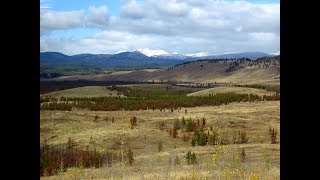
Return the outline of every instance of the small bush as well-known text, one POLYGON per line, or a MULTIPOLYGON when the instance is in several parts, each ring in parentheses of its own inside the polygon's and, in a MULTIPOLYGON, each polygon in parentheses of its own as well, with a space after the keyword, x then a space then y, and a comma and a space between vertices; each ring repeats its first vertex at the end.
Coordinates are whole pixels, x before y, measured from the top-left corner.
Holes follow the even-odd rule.
POLYGON ((214 131, 213 132, 212 134, 208 133, 209 134, 208 137, 208 144, 211 145, 217 145, 218 143, 218 132, 214 131))
POLYGON ((278 131, 277 130, 273 128, 269 128, 269 135, 271 140, 271 144, 276 144, 277 142, 276 143, 277 135, 278 131))
POLYGON ((206 122, 205 118, 202 118, 202 128, 204 128, 206 124, 206 122))
POLYGON ((174 161, 174 165, 180 165, 181 164, 180 160, 178 156, 176 156, 174 161))
POLYGON ((104 118, 105 122, 108 122, 109 118, 107 117, 104 118))
POLYGON ((205 134, 203 130, 198 130, 200 131, 196 131, 193 136, 191 144, 194 146, 195 145, 203 146, 207 144, 208 140, 208 137, 206 133, 205 134))
POLYGON ((191 138, 189 132, 188 134, 184 133, 182 137, 182 140, 185 142, 189 141, 191 138))
POLYGON ((165 123, 166 122, 163 121, 159 122, 159 128, 160 130, 164 130, 165 124, 165 123))
POLYGON ((240 143, 247 143, 248 141, 248 137, 247 139, 246 133, 247 132, 243 131, 241 132, 240 133, 240 143))
POLYGON ((243 163, 244 162, 246 158, 246 154, 244 149, 243 148, 240 154, 240 162, 243 163))
POLYGON ((219 142, 220 140, 220 145, 225 145, 230 144, 230 141, 228 137, 228 132, 225 132, 221 134, 220 137, 219 142))
POLYGON ((181 129, 181 124, 179 120, 177 118, 174 123, 174 128, 178 129, 177 130, 181 129))
POLYGON ((185 128, 186 126, 186 121, 184 117, 182 117, 181 124, 182 124, 182 128, 185 128))
POLYGON ((178 136, 178 132, 176 127, 175 126, 172 130, 172 136, 173 138, 177 138, 178 136))
POLYGON ((186 160, 188 165, 193 164, 197 164, 196 156, 195 153, 191 153, 189 150, 186 156, 186 160))
POLYGON ((114 122, 114 118, 113 116, 111 120, 112 122, 113 124, 114 122))
POLYGON ((132 116, 130 120, 131 128, 132 130, 134 127, 135 125, 136 127, 137 119, 134 115, 133 118, 132 116))
POLYGON ((93 122, 94 120, 94 122, 98 122, 98 119, 101 118, 97 115, 95 115, 94 118, 93 122))
POLYGON ((133 154, 132 150, 130 148, 127 153, 127 158, 129 165, 132 165, 134 161, 133 154))
POLYGON ((185 128, 187 132, 192 132, 196 131, 197 127, 196 129, 196 124, 190 117, 186 122, 185 128))
POLYGON ((233 139, 233 144, 240 144, 247 143, 248 141, 248 137, 247 139, 246 132, 244 131, 237 131, 239 132, 234 132, 233 139))
POLYGON ((163 149, 163 145, 162 141, 160 141, 159 140, 158 145, 157 149, 158 147, 158 152, 161 152, 163 149))

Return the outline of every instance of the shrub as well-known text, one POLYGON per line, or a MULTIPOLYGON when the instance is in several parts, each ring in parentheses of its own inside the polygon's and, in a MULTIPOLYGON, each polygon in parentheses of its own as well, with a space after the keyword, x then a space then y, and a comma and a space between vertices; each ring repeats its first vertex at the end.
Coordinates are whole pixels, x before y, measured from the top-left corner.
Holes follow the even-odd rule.
POLYGON ((177 128, 175 126, 172 130, 172 136, 173 138, 177 138, 178 136, 177 128))
POLYGON ((220 137, 220 145, 225 145, 230 144, 230 142, 228 138, 228 132, 225 132, 221 134, 220 137))
POLYGON ((113 116, 111 120, 112 122, 113 124, 114 122, 114 118, 113 116))
POLYGON ((132 150, 130 148, 127 153, 127 158, 129 165, 132 165, 134 161, 133 154, 132 150))
POLYGON ((202 128, 204 128, 206 124, 206 122, 205 118, 202 118, 202 128))
POLYGON ((276 141, 277 137, 277 133, 278 133, 276 129, 270 127, 269 129, 269 133, 271 141, 271 145, 272 144, 278 143, 276 141))
POLYGON ((108 122, 109 118, 107 117, 104 118, 105 122, 108 122))
POLYGON ((95 115, 94 118, 94 122, 98 122, 98 119, 101 118, 97 115, 95 115))
POLYGON ((191 140, 189 139, 191 138, 189 133, 186 135, 184 132, 182 139, 184 142, 191 140))
POLYGON ((174 165, 180 165, 181 164, 180 160, 178 156, 176 156, 174 161, 174 165))
POLYGON ((192 132, 196 130, 196 123, 193 122, 191 118, 189 118, 186 122, 185 128, 187 132, 192 132))
POLYGON ((214 131, 213 132, 212 134, 208 133, 208 144, 211 145, 217 145, 218 143, 218 132, 214 131))
POLYGON ((134 127, 135 125, 136 127, 137 119, 134 115, 133 118, 132 116, 130 120, 131 128, 132 130, 134 127))
POLYGON ((208 137, 206 133, 205 134, 203 130, 199 130, 195 132, 193 136, 191 144, 194 146, 195 145, 203 146, 207 144, 208 140, 208 137))
POLYGON ((184 117, 182 117, 181 124, 182 124, 182 128, 185 128, 186 126, 186 121, 184 117))
POLYGON ((191 153, 189 150, 186 156, 186 160, 188 165, 193 164, 197 164, 196 156, 195 153, 191 153))
POLYGON ((246 158, 246 154, 244 149, 243 148, 240 154, 240 162, 244 163, 242 162, 244 162, 246 158))
POLYGON ((163 149, 163 145, 162 141, 159 141, 158 144, 158 152, 161 152, 163 149))
POLYGON ((177 130, 181 129, 181 124, 179 120, 177 118, 174 123, 174 128, 178 129, 177 130))
POLYGON ((248 137, 247 139, 246 132, 244 131, 237 131, 239 132, 234 132, 233 137, 233 144, 240 144, 247 143, 248 141, 248 137))
POLYGON ((248 137, 247 139, 246 133, 247 132, 243 131, 241 132, 240 133, 240 143, 247 143, 248 141, 248 137))
POLYGON ((163 121, 159 122, 159 128, 160 130, 164 130, 165 124, 165 123, 166 122, 163 121))

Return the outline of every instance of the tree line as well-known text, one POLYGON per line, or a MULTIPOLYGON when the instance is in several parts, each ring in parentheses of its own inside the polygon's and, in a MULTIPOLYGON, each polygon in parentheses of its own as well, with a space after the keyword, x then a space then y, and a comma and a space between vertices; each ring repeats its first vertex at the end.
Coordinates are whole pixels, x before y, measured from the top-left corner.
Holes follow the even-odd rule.
POLYGON ((92 111, 108 111, 127 110, 131 111, 138 110, 145 110, 150 109, 155 110, 157 109, 161 111, 167 109, 172 111, 180 109, 182 107, 210 106, 216 106, 224 104, 228 104, 234 102, 247 102, 260 101, 264 100, 269 101, 280 100, 280 95, 278 94, 269 96, 265 95, 261 97, 257 95, 248 94, 223 93, 219 94, 198 97, 198 96, 175 95, 169 96, 161 96, 148 99, 144 97, 132 97, 128 98, 114 97, 87 97, 65 98, 61 98, 62 102, 49 102, 40 104, 40 110, 65 110, 70 111, 73 107, 78 108, 82 108, 89 109, 92 111))

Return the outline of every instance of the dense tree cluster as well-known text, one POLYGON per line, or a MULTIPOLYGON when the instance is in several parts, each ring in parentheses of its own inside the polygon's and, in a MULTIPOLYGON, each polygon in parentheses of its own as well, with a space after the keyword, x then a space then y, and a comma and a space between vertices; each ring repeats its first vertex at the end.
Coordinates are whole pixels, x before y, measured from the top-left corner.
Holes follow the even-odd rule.
POLYGON ((87 148, 86 150, 81 150, 76 148, 76 143, 70 137, 67 144, 52 146, 54 145, 49 145, 45 143, 40 146, 40 176, 52 175, 58 172, 62 172, 67 170, 67 168, 74 167, 81 167, 88 168, 93 167, 98 168, 104 165, 108 164, 112 164, 113 162, 120 161, 121 157, 116 154, 109 152, 100 152, 95 149, 91 149, 87 148))
POLYGON ((78 108, 89 109, 93 111, 106 111, 127 110, 131 111, 138 110, 157 109, 161 110, 168 109, 168 110, 172 108, 177 110, 181 107, 211 106, 215 106, 224 104, 228 104, 232 102, 248 102, 265 100, 268 101, 280 100, 280 95, 278 94, 269 96, 265 95, 261 97, 257 95, 249 94, 243 94, 225 93, 223 94, 210 95, 206 97, 184 96, 183 95, 179 96, 164 97, 149 99, 145 99, 140 97, 134 98, 107 97, 89 97, 91 98, 84 97, 60 99, 65 102, 55 102, 41 103, 40 108, 42 110, 65 110, 70 111, 74 107, 78 108))

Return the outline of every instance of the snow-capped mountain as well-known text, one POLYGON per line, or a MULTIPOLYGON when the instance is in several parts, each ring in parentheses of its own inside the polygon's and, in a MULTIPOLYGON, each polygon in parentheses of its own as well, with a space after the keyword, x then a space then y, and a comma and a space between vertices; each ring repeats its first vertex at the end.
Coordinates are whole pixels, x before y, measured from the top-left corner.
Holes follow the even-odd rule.
POLYGON ((163 50, 151 50, 147 48, 143 48, 145 49, 138 49, 138 51, 149 57, 156 56, 169 55, 169 53, 163 50))
POLYGON ((273 53, 268 53, 271 55, 280 55, 280 51, 273 53))
POLYGON ((169 53, 163 50, 140 49, 137 51, 127 52, 121 52, 114 54, 89 54, 67 55, 57 52, 40 52, 40 65, 46 66, 65 67, 73 67, 77 66, 83 69, 83 66, 94 67, 122 68, 161 68, 174 66, 174 65, 190 61, 194 61, 202 59, 233 59, 246 57, 254 60, 259 57, 273 56, 267 53, 259 52, 251 52, 233 53, 216 55, 207 55, 202 52, 193 54, 189 54, 185 55, 175 52, 169 53))
POLYGON ((208 56, 208 53, 206 52, 200 52, 198 53, 190 54, 186 54, 186 56, 193 57, 199 57, 208 56))
POLYGON ((185 59, 188 57, 185 55, 181 54, 177 52, 170 53, 163 50, 153 50, 146 48, 142 49, 138 49, 138 51, 149 57, 165 59, 185 59))

